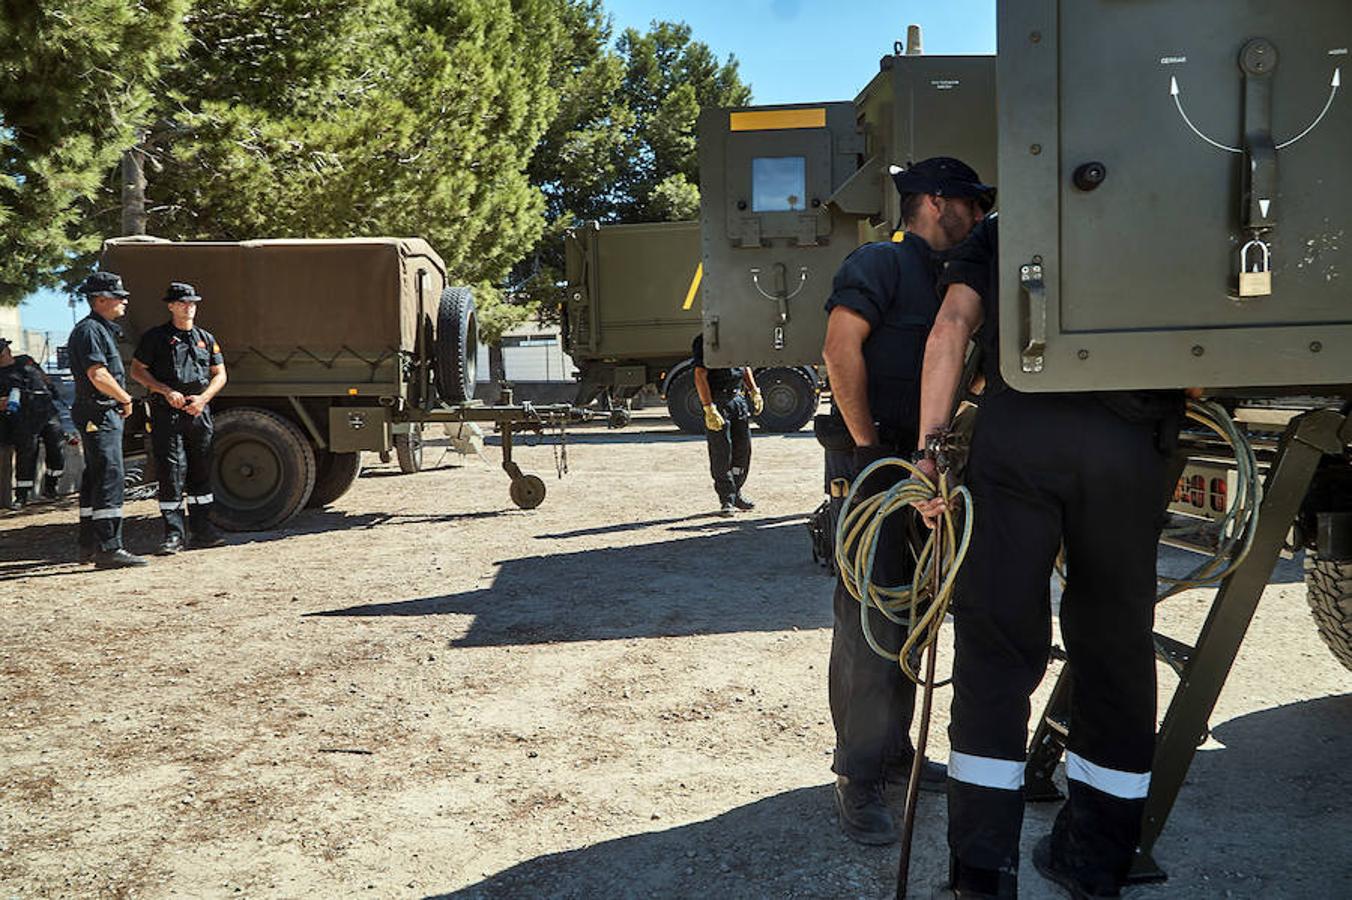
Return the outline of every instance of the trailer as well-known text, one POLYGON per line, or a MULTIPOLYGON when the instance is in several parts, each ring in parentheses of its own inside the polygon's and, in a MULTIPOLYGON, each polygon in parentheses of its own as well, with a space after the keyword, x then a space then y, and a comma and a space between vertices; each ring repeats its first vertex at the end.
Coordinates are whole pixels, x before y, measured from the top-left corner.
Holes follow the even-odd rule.
MULTIPOLYGON (((170 281, 191 282, 203 298, 200 323, 218 338, 230 381, 213 403, 215 438, 212 475, 213 515, 221 528, 238 531, 274 529, 305 508, 333 504, 360 475, 360 452, 397 453, 406 472, 421 467, 421 438, 425 425, 473 422, 495 423, 502 433, 503 467, 510 479, 510 497, 519 508, 536 508, 545 498, 544 480, 520 470, 512 458, 513 432, 564 426, 584 416, 570 406, 488 405, 473 400, 478 332, 472 290, 449 283, 443 261, 426 242, 416 238, 291 239, 232 242, 173 242, 148 236, 111 239, 103 247, 101 268, 121 275, 132 297, 124 321, 123 355, 129 358, 141 334, 167 318, 159 299, 170 281)), ((143 449, 145 426, 128 428, 129 452, 143 449)))

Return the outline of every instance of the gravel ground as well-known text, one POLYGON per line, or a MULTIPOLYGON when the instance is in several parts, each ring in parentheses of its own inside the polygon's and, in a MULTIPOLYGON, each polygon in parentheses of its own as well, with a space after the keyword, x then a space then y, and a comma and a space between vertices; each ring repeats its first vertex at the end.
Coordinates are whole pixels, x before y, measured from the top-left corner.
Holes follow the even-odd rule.
MULTIPOLYGON (((820 499, 820 452, 810 435, 757 436, 749 490, 760 505, 730 521, 714 517, 703 444, 647 410, 625 431, 582 430, 569 441, 570 476, 556 481, 551 447, 523 447, 519 461, 546 476, 551 495, 533 513, 512 509, 493 446, 485 460, 428 450, 429 471, 409 477, 374 461, 350 493, 329 509, 307 511, 279 532, 234 536, 229 547, 191 552, 134 572, 96 572, 73 563, 73 502, 0 517, 0 896, 745 897, 892 897, 896 849, 858 847, 838 834, 831 807, 826 689, 831 583, 811 561, 804 516, 820 499)), ((1321 645, 1307 613, 1297 560, 1276 571, 1156 854, 1170 882, 1131 889, 1130 898, 1352 897, 1352 678, 1321 645)), ((921 799, 911 896, 925 897, 946 871, 942 798, 921 799)), ((1162 607, 1160 630, 1191 642, 1203 621, 1213 592, 1192 591, 1162 607)), ((131 548, 149 549, 160 536, 154 501, 128 505, 131 548)), ((938 691, 930 754, 945 757, 948 690, 938 691)), ((1055 806, 1028 807, 1026 848, 1048 828, 1055 806)), ((1026 863, 1023 897, 1059 896, 1026 863)), ((1177 682, 1161 675, 1161 709, 1177 682)))

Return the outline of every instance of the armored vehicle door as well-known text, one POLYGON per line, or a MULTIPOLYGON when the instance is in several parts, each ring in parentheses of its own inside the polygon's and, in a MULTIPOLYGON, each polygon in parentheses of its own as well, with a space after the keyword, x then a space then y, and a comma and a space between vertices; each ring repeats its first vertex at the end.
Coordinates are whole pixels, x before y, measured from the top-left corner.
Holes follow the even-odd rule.
POLYGON ((1352 383, 1352 100, 1342 88, 1352 45, 1352 5, 1346 0, 1295 0, 1280 5, 1260 0, 1115 0, 1026 0, 999 4, 1000 322, 1001 367, 1011 386, 1028 391, 1196 386, 1225 387, 1352 383))
POLYGON ((830 202, 836 191, 862 166, 865 145, 852 102, 803 106, 704 110, 698 130, 700 170, 703 273, 702 293, 705 355, 710 365, 797 365, 818 363, 826 326, 824 308, 834 274, 844 257, 860 243, 857 223, 878 209, 849 214, 830 202))

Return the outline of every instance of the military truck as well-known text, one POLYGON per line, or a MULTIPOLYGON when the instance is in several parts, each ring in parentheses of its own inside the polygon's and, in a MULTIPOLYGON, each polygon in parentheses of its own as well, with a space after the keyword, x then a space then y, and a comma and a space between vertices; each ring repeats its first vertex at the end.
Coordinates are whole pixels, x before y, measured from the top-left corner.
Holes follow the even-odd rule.
MULTIPOLYGON (((1163 721, 1134 878, 1163 879, 1151 855, 1279 551, 1305 551, 1309 603, 1318 629, 1338 659, 1352 669, 1352 289, 1352 252, 1344 217, 1352 201, 1352 108, 1339 91, 1352 40, 1352 6, 1344 0, 1301 0, 1280 7, 1258 0, 1155 0, 1151 2, 1004 0, 998 4, 999 57, 905 56, 899 44, 855 102, 705 110, 700 119, 705 344, 710 363, 792 364, 817 358, 831 276, 845 255, 861 242, 901 237, 888 167, 939 154, 962 157, 1001 188, 999 343, 1004 377, 1020 391, 1069 391, 1201 387, 1230 410, 1256 451, 1264 486, 1251 544, 1224 581, 1195 647, 1157 635, 1157 655, 1182 681, 1163 721)), ((1189 432, 1175 507, 1209 519, 1229 509, 1236 461, 1217 441, 1189 432)), ((1070 729, 1065 670, 1033 739, 1025 792, 1039 800, 1059 796, 1050 778, 1070 729)))
MULTIPOLYGON (((699 296, 704 270, 700 257, 700 223, 686 222, 610 225, 589 222, 566 233, 567 289, 563 319, 565 349, 579 369, 580 381, 575 403, 583 406, 604 392, 611 401, 626 401, 648 386, 656 387, 665 398, 673 421, 687 433, 703 434, 703 412, 694 384, 690 346, 701 325, 699 296)), ((796 432, 816 414, 822 384, 814 365, 760 367, 756 373, 766 404, 756 421, 761 429, 773 432, 796 432)))
MULTIPOLYGON (((160 298, 170 281, 192 282, 203 297, 198 323, 219 338, 230 381, 213 403, 215 434, 212 489, 216 522, 228 530, 262 530, 276 527, 307 506, 327 506, 345 493, 360 474, 360 452, 397 453, 406 469, 421 467, 421 428, 430 423, 496 422, 502 431, 503 465, 511 479, 509 497, 521 508, 533 508, 544 500, 544 482, 536 475, 523 473, 512 459, 512 432, 561 425, 577 414, 570 407, 487 406, 473 401, 478 332, 472 291, 449 283, 443 261, 427 243, 417 238, 361 238, 341 240, 268 240, 237 242, 172 242, 156 238, 132 237, 106 241, 100 266, 121 275, 132 296, 124 322, 128 358, 141 334, 167 319, 160 298)), ((129 428, 129 440, 139 440, 144 430, 129 428)))

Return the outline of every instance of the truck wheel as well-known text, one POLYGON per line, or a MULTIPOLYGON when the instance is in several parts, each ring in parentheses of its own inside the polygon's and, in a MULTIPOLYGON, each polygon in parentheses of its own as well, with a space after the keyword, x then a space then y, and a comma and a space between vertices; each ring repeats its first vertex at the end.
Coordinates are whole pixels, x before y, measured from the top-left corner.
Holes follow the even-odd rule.
POLYGON ((316 473, 314 486, 306 506, 310 508, 324 507, 336 501, 348 491, 358 478, 361 470, 361 452, 336 453, 326 450, 315 450, 316 473))
POLYGON ((215 417, 214 457, 212 473, 213 508, 212 517, 216 525, 228 531, 270 530, 288 520, 303 508, 311 495, 316 479, 316 461, 311 445, 299 428, 283 416, 259 408, 237 407, 222 412, 215 417))
POLYGON ((438 391, 445 402, 452 405, 465 402, 473 398, 476 376, 477 345, 478 333, 474 302, 470 289, 465 287, 447 287, 443 291, 439 302, 436 338, 435 369, 438 391))
POLYGON ((1348 669, 1352 671, 1352 561, 1321 560, 1312 552, 1307 552, 1305 563, 1305 578, 1307 586, 1307 599, 1319 633, 1337 659, 1348 669))
POLYGON ((798 431, 816 415, 819 399, 813 380, 800 368, 773 367, 756 372, 756 379, 764 399, 764 411, 754 419, 763 431, 778 433, 790 433, 798 431))
POLYGON ((520 477, 512 480, 509 489, 509 495, 514 504, 525 511, 536 508, 544 501, 546 494, 546 487, 544 481, 539 476, 532 474, 525 474, 520 477))
POLYGON ((693 368, 688 368, 674 377, 668 387, 667 404, 670 417, 681 431, 694 435, 703 435, 705 431, 703 408, 695 387, 693 368))
POLYGON ((398 434, 394 436, 394 443, 400 469, 405 474, 413 474, 422 470, 424 455, 422 432, 415 426, 408 434, 398 434))

